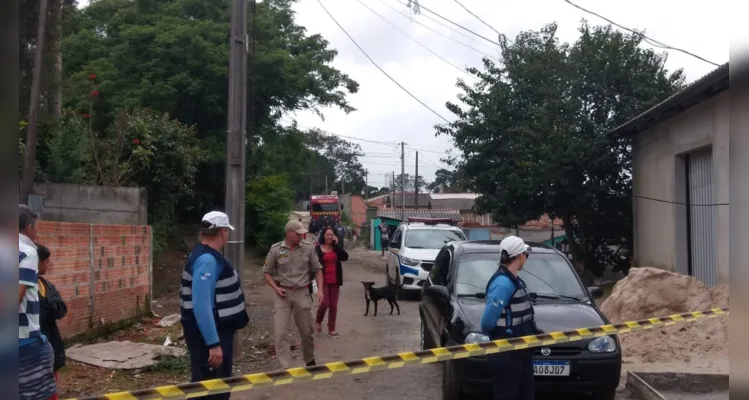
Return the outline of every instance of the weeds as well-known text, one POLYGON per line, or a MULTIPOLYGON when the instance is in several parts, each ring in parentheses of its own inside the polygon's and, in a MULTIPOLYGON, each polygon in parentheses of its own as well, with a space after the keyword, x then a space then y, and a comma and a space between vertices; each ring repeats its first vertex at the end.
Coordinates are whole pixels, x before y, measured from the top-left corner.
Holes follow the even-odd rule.
POLYGON ((165 354, 159 354, 156 364, 154 364, 146 369, 150 371, 163 371, 184 374, 188 372, 190 368, 190 362, 187 355, 182 355, 178 356, 165 354))

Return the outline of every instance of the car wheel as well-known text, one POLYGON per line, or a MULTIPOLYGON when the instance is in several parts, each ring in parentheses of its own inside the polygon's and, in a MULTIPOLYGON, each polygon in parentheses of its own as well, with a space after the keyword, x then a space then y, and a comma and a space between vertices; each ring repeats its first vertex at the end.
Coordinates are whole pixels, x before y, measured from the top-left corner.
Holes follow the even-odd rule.
POLYGON ((616 397, 616 391, 615 389, 607 391, 593 393, 593 399, 598 400, 614 400, 616 397))
POLYGON ((421 319, 420 328, 420 346, 421 350, 428 350, 432 348, 432 347, 427 337, 426 332, 426 327, 425 323, 423 319, 421 319))
POLYGON ((443 370, 442 393, 443 400, 461 400, 464 398, 462 385, 457 376, 453 361, 446 361, 442 363, 443 365, 443 370))

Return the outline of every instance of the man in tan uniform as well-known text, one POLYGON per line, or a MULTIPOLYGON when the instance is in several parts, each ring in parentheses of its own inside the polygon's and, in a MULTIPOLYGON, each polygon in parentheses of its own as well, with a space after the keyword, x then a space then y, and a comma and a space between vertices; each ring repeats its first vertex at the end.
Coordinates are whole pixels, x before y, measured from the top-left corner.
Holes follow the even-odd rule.
MULTIPOLYGON (((303 236, 307 231, 301 222, 294 220, 287 223, 285 229, 285 240, 272 246, 265 262, 263 269, 265 281, 276 293, 274 304, 274 314, 273 318, 276 354, 283 369, 289 368, 291 360, 288 340, 288 323, 292 315, 297 328, 301 336, 303 356, 307 366, 315 366, 314 352, 313 319, 311 311, 312 305, 312 298, 309 291, 311 277, 314 276, 318 287, 322 287, 323 282, 322 267, 311 243, 302 241, 303 236)), ((320 289, 317 294, 321 304, 323 300, 323 294, 320 289)))

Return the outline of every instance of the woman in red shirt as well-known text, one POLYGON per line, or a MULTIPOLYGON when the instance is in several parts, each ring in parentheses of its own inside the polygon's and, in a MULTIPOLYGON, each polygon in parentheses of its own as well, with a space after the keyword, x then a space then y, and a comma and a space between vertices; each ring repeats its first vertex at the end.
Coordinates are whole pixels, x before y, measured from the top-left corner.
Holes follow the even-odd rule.
POLYGON ((319 306, 316 317, 316 321, 315 328, 318 333, 322 331, 321 325, 327 311, 329 310, 328 323, 329 335, 334 337, 339 336, 335 329, 336 325, 337 308, 339 295, 342 284, 342 262, 348 261, 349 255, 340 244, 333 228, 329 226, 322 229, 320 242, 316 245, 315 249, 320 262, 323 267, 323 287, 317 290, 323 290, 323 301, 319 306))

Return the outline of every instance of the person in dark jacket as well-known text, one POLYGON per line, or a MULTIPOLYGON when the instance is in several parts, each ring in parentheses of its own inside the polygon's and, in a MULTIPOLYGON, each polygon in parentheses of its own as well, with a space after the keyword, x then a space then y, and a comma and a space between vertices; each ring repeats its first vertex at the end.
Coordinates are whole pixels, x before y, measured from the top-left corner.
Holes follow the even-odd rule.
MULTIPOLYGON (((67 312, 67 307, 55 286, 43 277, 49 270, 52 265, 51 258, 51 251, 43 245, 36 243, 39 262, 39 274, 38 281, 40 313, 40 330, 47 338, 52 346, 54 357, 53 369, 55 379, 58 383, 59 389, 59 380, 57 371, 65 365, 65 348, 56 321, 63 318, 67 312)), ((49 399, 56 400, 58 395, 56 394, 49 399)))
POLYGON ((340 290, 343 281, 342 276, 342 262, 348 261, 349 255, 340 243, 335 231, 332 227, 329 226, 323 229, 321 241, 316 245, 315 250, 321 265, 323 266, 323 287, 318 289, 323 291, 323 300, 318 308, 315 323, 315 330, 319 333, 322 329, 321 325, 327 311, 329 311, 328 320, 328 325, 329 335, 333 337, 339 336, 336 330, 336 326, 337 308, 340 290))

